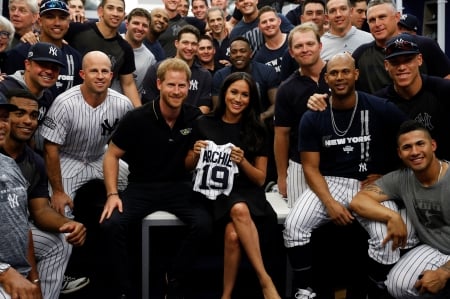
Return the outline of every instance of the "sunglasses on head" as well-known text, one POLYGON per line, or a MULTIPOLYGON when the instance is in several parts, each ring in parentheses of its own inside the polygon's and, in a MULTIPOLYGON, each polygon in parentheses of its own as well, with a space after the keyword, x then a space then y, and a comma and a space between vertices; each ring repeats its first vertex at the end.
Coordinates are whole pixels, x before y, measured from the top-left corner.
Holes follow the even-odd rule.
POLYGON ((396 40, 394 43, 384 49, 385 55, 388 56, 399 50, 408 51, 417 51, 418 47, 419 46, 415 43, 404 40, 396 40))
POLYGON ((42 4, 40 8, 41 10, 46 9, 59 9, 68 10, 67 6, 64 2, 60 1, 51 0, 42 4))

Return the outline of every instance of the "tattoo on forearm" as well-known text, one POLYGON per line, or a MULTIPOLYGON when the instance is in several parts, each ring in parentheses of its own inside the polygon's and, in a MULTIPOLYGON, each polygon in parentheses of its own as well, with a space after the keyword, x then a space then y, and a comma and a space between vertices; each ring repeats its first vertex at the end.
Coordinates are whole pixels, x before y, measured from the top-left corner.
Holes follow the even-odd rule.
POLYGON ((381 188, 374 184, 370 184, 366 186, 362 189, 365 191, 371 191, 376 193, 380 195, 385 195, 384 191, 381 188))

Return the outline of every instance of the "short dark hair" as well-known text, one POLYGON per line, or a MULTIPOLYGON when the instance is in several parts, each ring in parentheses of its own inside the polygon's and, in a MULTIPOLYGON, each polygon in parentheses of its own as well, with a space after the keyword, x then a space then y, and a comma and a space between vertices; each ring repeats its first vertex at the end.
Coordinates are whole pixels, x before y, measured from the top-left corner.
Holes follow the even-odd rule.
POLYGON ((206 34, 204 34, 200 36, 199 41, 200 42, 202 40, 207 40, 211 42, 213 45, 213 40, 211 36, 206 34))
POLYGON ((149 24, 151 20, 151 16, 149 11, 145 9, 141 8, 135 8, 128 14, 127 15, 126 19, 129 23, 131 21, 132 17, 136 16, 141 17, 145 17, 149 22, 149 24))
POLYGON ((188 24, 188 25, 183 26, 180 30, 177 35, 177 40, 180 40, 182 35, 186 33, 190 33, 196 36, 197 40, 199 40, 200 36, 200 31, 194 26, 188 24))
POLYGON ((427 136, 431 139, 432 139, 431 135, 429 131, 423 124, 416 120, 407 120, 400 125, 397 135, 397 143, 400 137, 400 136, 408 133, 414 131, 421 131, 425 132, 427 136))
POLYGON ((5 95, 9 103, 10 103, 12 98, 15 97, 25 98, 28 99, 33 100, 37 102, 39 102, 36 96, 31 93, 28 89, 14 88, 10 89, 9 88, 5 94, 5 95))
POLYGON ((238 36, 234 38, 230 41, 230 45, 236 41, 242 41, 248 44, 249 47, 252 52, 253 50, 250 42, 246 37, 242 36, 238 36))
POLYGON ((259 19, 261 15, 267 12, 273 12, 279 19, 278 12, 273 7, 266 5, 259 9, 258 13, 258 17, 259 19))
POLYGON ((302 15, 304 14, 306 5, 312 3, 317 3, 322 5, 324 9, 324 14, 326 11, 326 6, 324 1, 322 0, 305 0, 302 5, 301 9, 302 11, 301 10, 302 15))

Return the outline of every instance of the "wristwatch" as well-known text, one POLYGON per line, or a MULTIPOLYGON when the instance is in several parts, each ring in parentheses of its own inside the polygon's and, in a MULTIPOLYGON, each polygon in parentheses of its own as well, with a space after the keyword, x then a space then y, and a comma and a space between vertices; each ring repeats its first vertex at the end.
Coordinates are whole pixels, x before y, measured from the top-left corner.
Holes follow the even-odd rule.
POLYGON ((0 263, 0 274, 2 274, 8 270, 11 266, 10 264, 4 263, 0 263))

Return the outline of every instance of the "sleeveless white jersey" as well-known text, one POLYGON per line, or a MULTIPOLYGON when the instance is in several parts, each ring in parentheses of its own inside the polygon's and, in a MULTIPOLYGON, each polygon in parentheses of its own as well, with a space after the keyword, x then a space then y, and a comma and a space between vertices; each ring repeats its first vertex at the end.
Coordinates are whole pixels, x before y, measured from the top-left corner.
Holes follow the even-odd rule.
POLYGON ((231 161, 231 151, 234 146, 231 142, 224 145, 216 145, 213 141, 208 141, 208 145, 201 150, 200 157, 196 167, 195 174, 194 190, 203 194, 209 199, 215 200, 218 195, 222 194, 229 195, 232 189, 235 174, 240 173, 236 164, 231 161))

